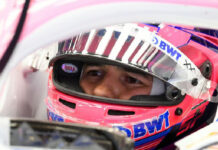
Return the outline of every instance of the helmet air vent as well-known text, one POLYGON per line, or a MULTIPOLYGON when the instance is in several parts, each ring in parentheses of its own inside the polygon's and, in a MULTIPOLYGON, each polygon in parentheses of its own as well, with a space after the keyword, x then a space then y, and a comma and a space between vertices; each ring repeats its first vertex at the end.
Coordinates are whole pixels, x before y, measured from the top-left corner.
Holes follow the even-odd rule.
POLYGON ((71 108, 74 109, 76 108, 76 104, 71 102, 65 101, 67 100, 59 99, 59 102, 66 106, 71 108))
POLYGON ((182 115, 183 111, 183 109, 182 108, 178 108, 175 110, 175 114, 178 116, 182 115))
POLYGON ((115 110, 111 109, 108 111, 108 115, 122 116, 127 115, 133 115, 136 113, 133 111, 127 111, 115 110))

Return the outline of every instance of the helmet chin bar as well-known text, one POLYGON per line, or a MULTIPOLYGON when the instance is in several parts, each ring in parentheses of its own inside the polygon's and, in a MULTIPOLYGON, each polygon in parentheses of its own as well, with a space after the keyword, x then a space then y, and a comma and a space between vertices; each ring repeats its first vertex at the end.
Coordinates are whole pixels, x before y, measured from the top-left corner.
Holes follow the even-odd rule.
POLYGON ((99 102, 103 102, 113 104, 125 105, 130 106, 137 106, 141 107, 148 106, 169 106, 177 105, 177 104, 181 103, 185 96, 186 95, 176 96, 172 101, 172 98, 170 99, 167 98, 164 94, 156 96, 143 95, 139 95, 131 97, 130 100, 125 100, 115 99, 103 97, 96 96, 90 95, 84 93, 71 90, 68 88, 61 87, 59 84, 54 83, 55 87, 60 91, 66 94, 82 98, 88 100, 96 101, 99 102))

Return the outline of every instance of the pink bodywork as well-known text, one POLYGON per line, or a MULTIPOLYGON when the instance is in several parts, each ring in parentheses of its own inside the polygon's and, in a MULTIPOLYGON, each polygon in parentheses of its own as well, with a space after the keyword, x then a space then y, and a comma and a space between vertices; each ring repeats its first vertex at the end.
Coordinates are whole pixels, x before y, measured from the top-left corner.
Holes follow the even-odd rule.
MULTIPOLYGON (((193 111, 188 117, 187 114, 194 105, 198 104, 200 100, 194 100, 188 96, 188 100, 183 102, 176 106, 166 107, 157 107, 153 108, 112 105, 104 103, 89 101, 78 98, 71 99, 71 97, 56 90, 52 83, 49 83, 49 91, 50 99, 47 99, 47 108, 57 114, 64 114, 66 122, 74 122, 92 125, 114 126, 121 125, 126 128, 131 132, 130 137, 137 141, 165 130, 179 122, 183 122, 183 119, 194 115, 195 111, 193 111), (162 114, 166 114, 167 110, 170 116, 168 120, 171 126, 167 126, 165 121, 160 131, 156 131, 152 134, 147 133, 140 137, 135 138, 133 132, 134 132, 133 125, 139 123, 138 120, 145 120, 140 122, 143 123, 147 122, 153 119, 154 116, 158 117, 162 114), (134 111, 135 115, 122 117, 122 120, 119 115, 115 117, 107 114, 109 109, 113 109, 127 111, 134 111), (61 98, 65 100, 76 104, 76 109, 71 109, 61 104, 57 99, 61 98), (174 115, 175 111, 177 107, 186 108, 181 116, 174 115), (56 101, 51 102, 51 99, 56 101)), ((32 0, 29 7, 25 24, 19 40, 21 42, 26 39, 37 29, 44 24, 51 21, 60 15, 73 10, 77 10, 98 5, 105 4, 134 2, 133 3, 141 2, 168 4, 173 4, 202 7, 207 7, 213 9, 218 9, 218 0, 211 0, 210 2, 203 0, 164 0, 166 1, 158 0, 87 0, 52 0, 32 0)), ((24 2, 23 0, 5 0, 0 7, 0 46, 1 48, 0 57, 1 59, 15 32, 24 2)), ((218 68, 218 57, 214 52, 205 50, 203 53, 207 53, 207 58, 216 63, 213 64, 214 72, 212 76, 213 81, 218 82, 218 68)), ((158 139, 157 141, 145 145, 141 147, 136 147, 136 149, 148 149, 154 147, 160 143, 162 139, 158 139)), ((195 60, 196 64, 199 64, 205 58, 199 59, 198 53, 192 52, 189 57, 195 60)), ((204 111, 205 107, 208 102, 206 102, 198 108, 204 111)), ((184 125, 184 130, 181 130, 181 133, 190 127, 184 125)), ((218 42, 214 41, 217 46, 218 42)))
MULTIPOLYGON (((26 21, 19 41, 21 41, 26 38, 28 38, 28 35, 38 28, 43 24, 50 21, 56 17, 60 15, 69 11, 81 9, 87 7, 91 7, 97 5, 105 4, 120 3, 124 3, 131 2, 135 3, 139 2, 150 3, 159 3, 164 5, 167 4, 176 4, 181 5, 194 6, 214 8, 218 8, 218 1, 214 0, 209 1, 199 0, 191 0, 193 1, 185 0, 164 0, 166 1, 158 0, 88 0, 90 1, 82 0, 64 0, 60 1, 56 0, 31 0, 29 8, 27 15, 26 21)), ((1 46, 0 58, 1 58, 13 36, 15 32, 18 22, 18 20, 22 11, 24 0, 12 0, 8 1, 4 0, 0 4, 1 4, 0 11, 0 48, 1 46)))

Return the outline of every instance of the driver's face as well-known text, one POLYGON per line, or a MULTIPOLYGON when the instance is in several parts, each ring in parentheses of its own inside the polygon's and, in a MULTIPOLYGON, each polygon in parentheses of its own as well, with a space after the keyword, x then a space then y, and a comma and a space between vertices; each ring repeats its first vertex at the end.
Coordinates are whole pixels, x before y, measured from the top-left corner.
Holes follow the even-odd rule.
POLYGON ((124 99, 127 100, 136 95, 149 95, 151 91, 153 78, 149 75, 143 75, 131 72, 129 72, 119 67, 110 65, 85 65, 83 69, 82 75, 80 81, 80 85, 84 91, 86 93, 92 95, 110 98, 120 99, 124 99))

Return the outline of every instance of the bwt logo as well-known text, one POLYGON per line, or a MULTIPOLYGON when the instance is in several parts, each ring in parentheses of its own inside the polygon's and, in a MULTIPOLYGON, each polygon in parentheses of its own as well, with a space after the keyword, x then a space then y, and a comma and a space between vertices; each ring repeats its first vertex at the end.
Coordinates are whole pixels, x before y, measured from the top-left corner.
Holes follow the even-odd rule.
MULTIPOLYGON (((169 119, 169 111, 167 110, 166 112, 162 114, 158 117, 156 117, 151 120, 150 119, 145 121, 141 123, 135 124, 132 126, 133 132, 133 138, 137 138, 145 136, 146 134, 150 134, 155 133, 162 130, 163 128, 163 124, 165 124, 165 129, 169 127, 170 126, 169 119)), ((123 127, 124 126, 113 126, 119 129, 120 131, 124 131, 128 137, 130 137, 132 136, 132 132, 131 129, 123 127)))
POLYGON ((160 41, 155 35, 152 40, 153 44, 158 46, 160 50, 161 49, 163 51, 165 51, 173 57, 176 57, 177 62, 181 56, 181 54, 169 44, 165 42, 160 39, 160 41))

